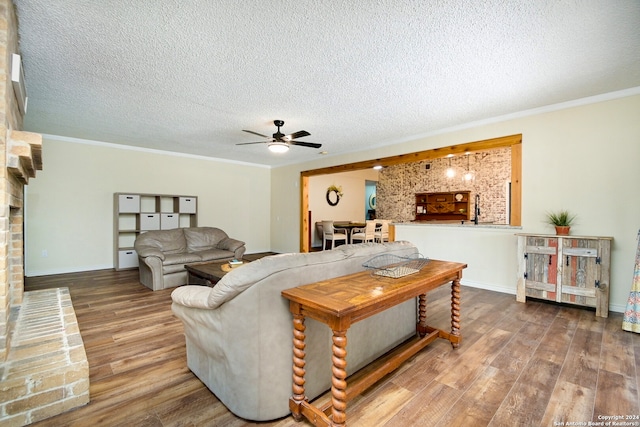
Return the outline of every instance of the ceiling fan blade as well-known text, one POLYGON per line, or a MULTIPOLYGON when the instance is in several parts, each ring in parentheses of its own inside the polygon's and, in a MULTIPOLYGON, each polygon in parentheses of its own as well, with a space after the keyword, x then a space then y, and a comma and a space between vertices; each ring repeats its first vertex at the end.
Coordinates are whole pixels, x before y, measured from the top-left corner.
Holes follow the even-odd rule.
POLYGON ((243 145, 260 144, 264 144, 272 141, 257 141, 259 142, 254 142, 238 143, 234 145, 243 145))
POLYGON ((307 142, 297 141, 290 141, 289 144, 313 148, 320 148, 322 145, 323 144, 307 142))
POLYGON ((300 130, 284 137, 285 139, 288 138, 292 140, 298 138, 299 138, 311 135, 310 134, 309 132, 302 130, 300 130))
POLYGON ((259 136, 266 138, 272 139, 271 138, 271 136, 264 135, 250 130, 244 130, 242 131, 246 132, 259 136))

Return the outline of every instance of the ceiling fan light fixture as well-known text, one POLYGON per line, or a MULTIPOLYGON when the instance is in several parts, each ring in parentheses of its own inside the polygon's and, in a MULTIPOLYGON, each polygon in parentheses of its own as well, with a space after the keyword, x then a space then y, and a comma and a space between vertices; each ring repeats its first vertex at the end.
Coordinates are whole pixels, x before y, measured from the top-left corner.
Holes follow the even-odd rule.
POLYGON ((272 142, 268 143, 268 148, 271 152, 278 153, 284 153, 288 151, 289 149, 289 145, 283 142, 273 141, 275 142, 272 142))
POLYGON ((242 130, 244 131, 264 138, 263 141, 240 143, 235 145, 247 145, 267 143, 269 151, 281 154, 287 152, 292 145, 301 147, 320 148, 322 144, 296 140, 310 135, 309 132, 302 130, 285 135, 280 131, 280 127, 284 125, 284 121, 280 120, 274 120, 274 124, 277 128, 277 131, 270 137, 261 133, 249 130, 242 130))

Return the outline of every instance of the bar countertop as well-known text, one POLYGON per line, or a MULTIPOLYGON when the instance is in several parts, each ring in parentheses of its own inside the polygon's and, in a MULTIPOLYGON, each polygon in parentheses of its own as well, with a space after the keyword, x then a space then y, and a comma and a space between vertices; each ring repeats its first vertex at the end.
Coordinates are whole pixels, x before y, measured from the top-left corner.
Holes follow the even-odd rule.
POLYGON ((447 227, 470 228, 484 228, 508 230, 521 230, 522 226, 514 226, 507 224, 498 224, 491 222, 481 222, 476 225, 473 221, 469 220, 468 221, 452 220, 436 220, 434 221, 415 221, 394 223, 395 226, 432 226, 441 227, 445 226, 447 227))

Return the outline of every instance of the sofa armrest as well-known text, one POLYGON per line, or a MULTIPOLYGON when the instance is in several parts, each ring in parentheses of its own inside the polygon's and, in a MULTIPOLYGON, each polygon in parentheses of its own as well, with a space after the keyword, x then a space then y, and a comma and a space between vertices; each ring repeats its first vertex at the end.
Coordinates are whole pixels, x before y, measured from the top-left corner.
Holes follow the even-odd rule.
POLYGON ((217 248, 227 250, 234 252, 238 249, 245 245, 245 242, 235 239, 228 237, 226 237, 217 244, 217 248))
POLYGON ((138 246, 140 247, 136 247, 136 251, 139 257, 143 257, 144 258, 152 256, 158 257, 160 260, 164 261, 165 257, 164 253, 162 252, 158 249, 154 247, 146 246, 138 246))
POLYGON ((205 286, 191 285, 183 286, 177 288, 172 292, 171 297, 174 304, 178 304, 186 307, 193 308, 208 309, 212 308, 208 304, 208 300, 211 288, 205 286))

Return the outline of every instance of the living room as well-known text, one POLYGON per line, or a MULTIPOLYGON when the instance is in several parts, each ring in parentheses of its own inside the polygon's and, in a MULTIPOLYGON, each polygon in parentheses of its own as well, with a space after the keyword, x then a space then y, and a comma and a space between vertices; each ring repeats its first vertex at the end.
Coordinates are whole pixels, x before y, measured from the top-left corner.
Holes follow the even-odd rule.
MULTIPOLYGON (((113 268, 113 192, 128 192, 198 195, 199 225, 214 225, 247 242, 247 252, 291 252, 300 250, 300 172, 333 165, 327 159, 296 165, 273 168, 126 148, 111 144, 82 141, 44 135, 43 147, 44 168, 26 189, 26 275, 31 276, 113 268), (228 186, 212 189, 210 182, 226 182, 228 186), (178 171, 169 176, 168 170, 178 171)), ((552 232, 543 220, 547 211, 566 207, 579 216, 572 232, 577 235, 613 236, 611 301, 612 311, 624 311, 634 259, 637 228, 635 213, 640 204, 635 198, 624 200, 626 194, 633 194, 639 172, 635 165, 639 148, 636 142, 640 129, 635 119, 640 101, 639 89, 607 94, 607 100, 582 100, 583 105, 559 105, 538 114, 498 121, 394 146, 351 155, 342 161, 346 163, 459 144, 519 133, 523 134, 522 183, 522 228, 509 233, 512 253, 506 247, 488 260, 477 258, 492 254, 475 230, 429 229, 436 237, 426 236, 417 243, 425 257, 445 259, 457 257, 469 264, 466 280, 491 289, 515 293, 516 278, 515 233, 523 231, 545 233, 552 232)))
POLYGON ((521 224, 508 229, 458 228, 449 226, 416 228, 410 224, 396 226, 396 239, 412 241, 426 257, 467 263, 462 285, 497 292, 515 298, 517 277, 516 233, 553 233, 543 218, 548 211, 565 208, 578 215, 571 234, 612 237, 610 303, 612 315, 620 315, 625 308, 632 279, 639 223, 640 198, 636 197, 640 173, 637 163, 640 158, 640 120, 640 86, 636 85, 497 116, 470 121, 425 133, 410 140, 341 154, 309 158, 302 162, 274 166, 142 147, 128 146, 112 142, 60 135, 43 131, 42 155, 44 167, 25 187, 24 216, 24 273, 28 278, 113 269, 113 194, 120 192, 178 194, 198 196, 198 225, 219 227, 232 236, 246 242, 247 253, 271 251, 283 253, 301 251, 301 174, 306 171, 458 145, 516 134, 522 134, 522 175, 521 224))

